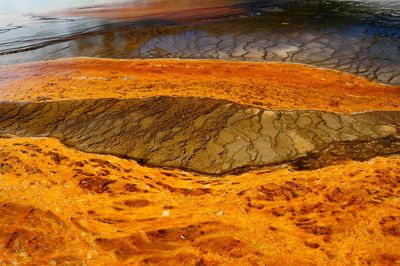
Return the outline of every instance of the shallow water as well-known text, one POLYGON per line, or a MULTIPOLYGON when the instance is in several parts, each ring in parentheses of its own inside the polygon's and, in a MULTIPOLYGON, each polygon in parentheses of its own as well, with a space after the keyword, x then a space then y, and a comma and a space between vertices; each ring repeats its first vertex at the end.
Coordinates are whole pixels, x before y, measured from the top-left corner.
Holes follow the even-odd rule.
POLYGON ((240 60, 296 62, 342 70, 364 76, 370 79, 392 84, 400 84, 400 2, 387 0, 310 0, 306 1, 294 0, 273 0, 257 2, 231 1, 214 2, 213 6, 229 6, 229 10, 209 9, 204 13, 196 8, 211 7, 198 1, 184 1, 181 7, 166 4, 160 10, 164 12, 163 16, 155 15, 160 2, 137 3, 141 8, 139 13, 134 10, 131 17, 119 11, 118 6, 98 13, 99 8, 85 9, 65 14, 55 13, 41 13, 37 15, 22 16, 25 20, 17 21, 0 28, 0 64, 8 64, 80 56, 116 58, 153 58, 157 57, 229 59, 240 60), (195 10, 188 13, 190 6, 195 10))

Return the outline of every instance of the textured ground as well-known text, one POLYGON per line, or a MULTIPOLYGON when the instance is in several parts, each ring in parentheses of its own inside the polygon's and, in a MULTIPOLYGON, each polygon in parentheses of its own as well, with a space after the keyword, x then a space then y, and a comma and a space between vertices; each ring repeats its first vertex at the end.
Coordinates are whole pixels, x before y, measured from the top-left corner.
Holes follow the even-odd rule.
POLYGON ((400 112, 367 112, 350 115, 317 111, 275 111, 249 107, 226 101, 194 97, 188 98, 163 96, 143 99, 127 99, 123 100, 109 99, 65 101, 39 103, 7 102, 0 103, 0 133, 29 137, 44 136, 57 138, 66 144, 87 152, 116 155, 135 159, 146 164, 162 167, 173 167, 211 174, 223 174, 228 172, 269 165, 277 165, 305 157, 309 154, 313 154, 311 159, 325 154, 323 161, 319 160, 318 165, 330 164, 332 161, 346 159, 366 159, 379 155, 400 153, 400 112))
MULTIPOLYGON (((0 264, 44 265, 278 265, 400 265, 400 169, 398 127, 399 87, 382 85, 343 73, 296 65, 186 61, 119 61, 88 59, 74 59, 1 68, 0 109, 0 264), (201 136, 220 136, 221 127, 246 140, 246 152, 254 148, 261 153, 266 149, 254 144, 252 134, 261 134, 255 125, 265 125, 267 135, 276 129, 288 138, 269 150, 268 155, 278 151, 282 153, 295 147, 290 156, 300 151, 317 150, 325 141, 332 142, 329 147, 295 161, 293 165, 283 165, 249 170, 237 175, 228 174, 216 177, 188 171, 143 166, 132 160, 86 152, 79 145, 88 141, 107 151, 116 147, 129 148, 133 142, 163 147, 162 138, 151 137, 165 129, 172 140, 203 143, 201 136), (108 140, 125 139, 125 147, 108 140), (55 138, 38 137, 41 133, 55 138), (140 127, 129 125, 135 120, 140 127), (64 146, 57 138, 72 146, 64 146), (366 110, 377 111, 354 114, 366 110), (196 137, 188 140, 189 133, 196 137), (192 130, 197 124, 200 130, 192 130)), ((196 163, 219 162, 223 157, 202 156, 196 163)), ((226 144, 229 134, 219 144, 229 151, 237 149, 226 144)), ((205 154, 215 155, 215 147, 206 146, 205 154)), ((169 151, 179 154, 176 142, 169 151)))
POLYGON ((123 264, 192 265, 367 265, 400 265, 400 210, 399 206, 400 186, 400 159, 379 158, 366 162, 351 162, 314 171, 291 172, 286 169, 274 171, 261 171, 220 178, 211 178, 179 171, 171 171, 142 167, 133 162, 109 156, 88 154, 69 149, 52 139, 13 138, 0 140, 1 163, 0 212, 0 259, 3 264, 20 263, 71 265, 119 265, 123 264))
POLYGON ((400 110, 400 86, 387 86, 341 72, 293 64, 236 62, 193 60, 117 60, 85 58, 76 58, 11 66, 0 66, 0 99, 10 101, 52 101, 72 99, 125 98, 143 98, 155 96, 206 97, 228 100, 241 104, 262 108, 273 109, 317 110, 348 113, 369 110, 400 110))

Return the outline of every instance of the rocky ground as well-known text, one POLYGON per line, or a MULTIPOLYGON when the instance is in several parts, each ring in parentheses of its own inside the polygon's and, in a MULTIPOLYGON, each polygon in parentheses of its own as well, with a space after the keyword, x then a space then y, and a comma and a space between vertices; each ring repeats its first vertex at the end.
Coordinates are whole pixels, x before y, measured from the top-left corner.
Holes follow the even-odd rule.
POLYGON ((400 230, 399 87, 382 85, 339 72, 296 65, 253 63, 230 63, 206 61, 69 59, 15 66, 1 67, 0 102, 0 264, 44 265, 147 265, 400 265, 400 230))

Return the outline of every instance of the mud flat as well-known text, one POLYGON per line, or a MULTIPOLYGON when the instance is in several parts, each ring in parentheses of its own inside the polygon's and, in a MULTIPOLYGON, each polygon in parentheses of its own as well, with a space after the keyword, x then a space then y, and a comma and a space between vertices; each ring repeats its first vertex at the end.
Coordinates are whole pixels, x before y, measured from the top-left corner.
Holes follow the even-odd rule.
POLYGON ((350 115, 313 111, 274 111, 243 106, 231 102, 201 98, 164 97, 118 100, 111 99, 63 101, 40 103, 0 102, 0 133, 28 137, 56 137, 66 144, 87 152, 117 155, 133 159, 146 164, 161 167, 174 167, 209 174, 221 174, 234 171, 245 171, 249 168, 283 164, 300 159, 310 161, 307 157, 312 156, 311 161, 306 164, 323 166, 337 160, 348 159, 367 159, 379 155, 387 155, 400 153, 400 112, 367 112, 350 115), (322 155, 326 155, 320 160, 315 159, 322 155))
POLYGON ((0 67, 0 104, 0 264, 113 265, 333 265, 367 264, 372 265, 400 265, 400 142, 399 87, 383 85, 341 72, 308 67, 302 65, 173 60, 110 60, 79 58, 0 67))

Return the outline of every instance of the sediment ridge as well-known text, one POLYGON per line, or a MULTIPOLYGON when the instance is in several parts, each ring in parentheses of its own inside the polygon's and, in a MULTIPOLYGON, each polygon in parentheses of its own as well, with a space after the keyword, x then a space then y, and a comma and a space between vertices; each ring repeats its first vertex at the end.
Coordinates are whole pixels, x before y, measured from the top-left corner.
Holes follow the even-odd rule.
POLYGON ((400 153, 400 111, 378 111, 348 114, 333 113, 318 111, 285 111, 262 109, 222 100, 188 97, 169 97, 164 96, 138 99, 96 99, 49 102, 1 102, 0 107, 0 133, 28 137, 55 137, 65 144, 86 152, 109 154, 127 157, 148 165, 186 169, 207 174, 218 175, 250 168, 294 162, 298 168, 313 169, 325 166, 337 161, 348 159, 363 160, 376 156, 400 153))
POLYGON ((191 97, 206 97, 231 101, 239 104, 250 105, 258 108, 282 110, 317 110, 344 113, 364 112, 369 110, 380 111, 400 111, 400 87, 384 85, 342 72, 296 64, 213 61, 209 60, 119 60, 92 58, 70 58, 66 59, 0 67, 0 100, 5 101, 26 101, 31 102, 109 98, 125 99, 130 98, 146 98, 158 96, 191 97))

